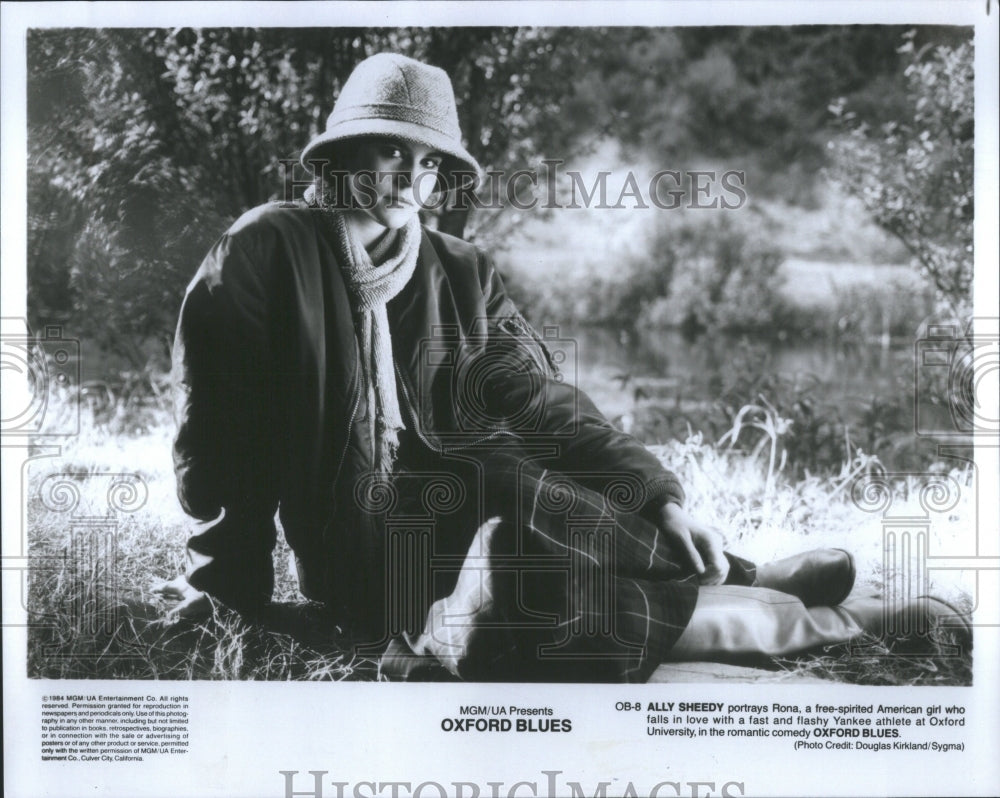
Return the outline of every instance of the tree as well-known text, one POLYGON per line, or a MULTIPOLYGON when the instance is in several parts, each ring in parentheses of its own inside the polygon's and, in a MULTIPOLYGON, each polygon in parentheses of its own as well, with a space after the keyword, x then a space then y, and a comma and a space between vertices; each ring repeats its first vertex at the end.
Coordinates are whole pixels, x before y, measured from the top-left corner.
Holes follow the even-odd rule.
MULTIPOLYGON (((472 152, 485 167, 507 170, 527 166, 550 153, 562 155, 583 132, 561 113, 572 92, 581 47, 570 29, 472 28, 427 29, 224 29, 97 30, 51 29, 28 33, 29 216, 29 313, 35 326, 61 319, 72 331, 124 356, 137 368, 146 364, 150 339, 168 343, 186 282, 214 238, 240 213, 265 201, 284 197, 290 166, 311 136, 322 130, 338 90, 357 62, 382 49, 402 52, 446 68, 454 81, 461 120, 472 152)), ((500 213, 471 221, 467 211, 442 215, 438 223, 449 232, 486 237, 500 229, 500 213)))
POLYGON ((958 318, 971 312, 973 267, 973 200, 974 111, 973 50, 971 40, 954 45, 914 47, 915 32, 909 32, 900 51, 910 58, 904 72, 911 115, 875 128, 856 121, 847 103, 839 100, 831 108, 847 132, 830 144, 833 156, 830 174, 849 191, 860 198, 876 223, 900 240, 912 255, 917 266, 936 288, 941 306, 958 318))
MULTIPOLYGON (((810 173, 823 163, 829 100, 841 94, 858 100, 858 114, 872 120, 893 109, 891 88, 898 80, 898 39, 904 29, 890 26, 777 26, 645 29, 626 53, 616 49, 603 52, 590 62, 597 67, 592 90, 603 95, 601 105, 615 117, 615 127, 625 144, 668 161, 695 157, 756 159, 763 173, 784 172, 793 167, 810 173), (879 86, 878 103, 865 101, 869 86, 879 86)), ((760 192, 764 181, 756 179, 754 190, 760 192)))

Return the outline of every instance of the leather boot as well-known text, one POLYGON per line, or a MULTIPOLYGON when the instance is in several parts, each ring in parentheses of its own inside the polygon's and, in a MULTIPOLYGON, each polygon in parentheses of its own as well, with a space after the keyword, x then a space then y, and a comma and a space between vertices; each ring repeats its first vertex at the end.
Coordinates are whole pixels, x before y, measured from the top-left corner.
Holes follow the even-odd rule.
POLYGON ((853 588, 856 572, 853 556, 845 550, 837 548, 813 550, 758 566, 754 586, 776 590, 798 597, 806 607, 821 605, 830 606, 839 604, 847 598, 853 588))
POLYGON ((790 656, 824 646, 849 642, 867 632, 877 636, 909 630, 915 632, 926 631, 936 625, 943 625, 955 630, 960 643, 971 643, 971 630, 967 617, 943 601, 925 596, 904 602, 899 608, 890 608, 881 597, 858 598, 833 607, 820 606, 808 608, 794 596, 770 589, 730 585, 700 586, 695 611, 686 628, 670 652, 669 659, 676 661, 710 660, 729 661, 756 656, 790 656))
POLYGON ((970 646, 972 642, 972 632, 971 621, 968 615, 947 602, 932 596, 923 595, 916 598, 896 601, 882 597, 861 597, 845 601, 840 607, 850 614, 863 630, 879 638, 891 637, 924 636, 935 628, 945 628, 952 631, 959 645, 970 646))

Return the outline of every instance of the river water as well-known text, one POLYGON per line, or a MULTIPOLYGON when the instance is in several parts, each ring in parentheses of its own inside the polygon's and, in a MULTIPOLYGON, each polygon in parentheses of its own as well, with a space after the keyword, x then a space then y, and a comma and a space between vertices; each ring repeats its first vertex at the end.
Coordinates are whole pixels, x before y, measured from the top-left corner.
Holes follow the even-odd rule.
POLYGON ((542 330, 550 349, 566 352, 561 369, 593 398, 600 409, 612 419, 620 416, 639 404, 658 401, 685 404, 710 402, 717 399, 723 387, 762 372, 778 374, 797 387, 810 388, 811 397, 837 406, 848 418, 876 398, 891 399, 900 389, 900 378, 912 373, 913 345, 841 345, 819 340, 769 340, 745 336, 705 335, 689 341, 673 330, 649 330, 630 335, 603 328, 562 325, 542 330))

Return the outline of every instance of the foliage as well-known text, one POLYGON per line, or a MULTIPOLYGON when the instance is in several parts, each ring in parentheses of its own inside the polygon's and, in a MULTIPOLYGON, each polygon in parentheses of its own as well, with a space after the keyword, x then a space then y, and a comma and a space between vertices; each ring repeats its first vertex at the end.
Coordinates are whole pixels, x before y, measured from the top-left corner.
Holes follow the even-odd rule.
MULTIPOLYGON (((873 395, 858 397, 849 404, 832 401, 827 384, 812 375, 785 376, 774 371, 763 348, 744 342, 735 351, 728 367, 709 390, 718 397, 713 403, 713 415, 721 416, 721 426, 734 425, 747 406, 753 409, 749 418, 760 423, 768 422, 781 431, 777 444, 779 456, 794 477, 801 478, 807 475, 836 473, 845 463, 856 462, 867 468, 922 471, 940 467, 941 457, 934 443, 914 434, 914 403, 933 404, 946 394, 931 382, 922 382, 916 397, 912 363, 886 367, 893 370, 892 387, 885 396, 873 395)), ((739 437, 740 450, 752 452, 765 435, 750 432, 739 437)))
MULTIPOLYGON (((37 29, 28 33, 28 257, 29 315, 34 327, 61 321, 73 333, 127 356, 133 369, 143 367, 151 354, 145 342, 156 338, 166 350, 184 285, 212 240, 236 215, 266 200, 283 197, 291 174, 285 165, 323 124, 337 91, 355 63, 378 50, 407 53, 445 68, 452 77, 470 150, 487 169, 536 168, 543 157, 569 161, 610 137, 648 153, 658 165, 677 158, 738 156, 760 166, 756 191, 793 173, 792 184, 812 179, 816 140, 829 98, 845 93, 859 119, 882 120, 898 82, 898 54, 885 43, 899 32, 887 27, 827 27, 807 28, 649 28, 155 29, 37 29)), ((439 214, 438 226, 490 245, 504 242, 525 213, 450 211, 439 214)), ((664 274, 651 276, 653 292, 663 296, 664 274)), ((634 307, 638 289, 621 306, 634 307)))
MULTIPOLYGON (((615 420, 618 425, 648 445, 680 439, 697 431, 708 442, 738 451, 764 462, 768 481, 780 472, 794 479, 838 474, 850 463, 850 470, 880 469, 925 471, 940 467, 941 457, 934 443, 915 434, 914 409, 917 401, 926 413, 939 411, 939 417, 950 418, 949 409, 940 403, 948 393, 931 378, 948 376, 932 373, 915 388, 912 361, 907 357, 894 357, 888 350, 878 359, 887 375, 888 388, 878 393, 862 389, 855 395, 810 373, 778 372, 767 347, 743 338, 716 347, 720 352, 707 352, 701 346, 699 358, 705 362, 704 376, 694 375, 682 384, 672 383, 673 398, 656 389, 656 380, 635 377, 630 384, 636 386, 631 405, 615 420)), ((862 343, 843 347, 838 355, 859 363, 867 346, 862 343)))
POLYGON ((678 326, 691 333, 707 331, 756 331, 775 334, 775 322, 783 311, 784 304, 780 291, 783 279, 780 270, 784 256, 761 237, 724 216, 710 224, 663 225, 656 233, 650 246, 649 257, 669 264, 674 276, 667 295, 661 302, 649 302, 640 318, 646 323, 656 326, 678 326))
POLYGON ((901 50, 910 60, 905 72, 907 98, 913 113, 875 128, 859 121, 843 98, 830 106, 847 132, 831 144, 833 159, 831 175, 850 191, 860 197, 876 222, 906 245, 921 272, 934 284, 942 304, 953 316, 962 317, 971 310, 972 275, 974 114, 973 48, 970 41, 953 46, 914 48, 915 32, 909 32, 901 50))
POLYGON ((583 321, 592 324, 609 324, 626 330, 646 328, 680 328, 691 334, 707 331, 755 331, 773 335, 788 310, 780 292, 782 281, 780 252, 755 233, 726 217, 694 220, 662 215, 642 254, 626 263, 627 277, 615 274, 576 284, 573 304, 560 303, 560 297, 527 288, 520 289, 525 304, 533 317, 583 321))
POLYGON ((717 397, 712 407, 722 415, 731 445, 755 453, 760 445, 769 443, 772 463, 779 445, 781 466, 787 464, 794 474, 827 473, 854 459, 854 453, 840 409, 822 401, 819 381, 813 378, 791 379, 777 374, 769 367, 767 354, 762 349, 743 341, 732 357, 731 368, 722 373, 710 390, 717 397), (741 435, 744 425, 751 431, 741 435))
MULTIPOLYGON (((558 322, 576 328, 610 327, 622 336, 657 340, 666 329, 705 330, 708 336, 724 331, 747 333, 777 341, 824 340, 833 343, 887 345, 891 342, 912 341, 922 323, 936 311, 935 289, 902 265, 873 266, 852 261, 827 263, 789 259, 778 270, 772 271, 786 242, 779 244, 766 222, 751 229, 722 222, 697 231, 685 230, 670 217, 656 227, 641 255, 623 257, 619 270, 608 270, 609 252, 598 250, 568 255, 560 249, 559 224, 551 223, 554 243, 545 240, 499 258, 500 267, 513 272, 510 279, 504 274, 509 293, 528 318, 538 325, 558 322), (730 273, 723 302, 710 302, 710 278, 718 282, 723 271, 708 255, 744 238, 747 246, 738 252, 743 261, 730 273), (530 268, 528 254, 548 264, 544 273, 530 268), (574 274, 581 275, 571 282, 550 279, 552 274, 574 274), (686 237, 699 243, 683 252, 681 241, 686 237), (715 229, 727 230, 716 238, 715 229)), ((695 347, 700 338, 694 338, 688 346, 695 347)))
MULTIPOLYGON (((339 86, 359 60, 377 51, 396 50, 444 67, 452 76, 470 149, 486 168, 514 169, 549 153, 563 155, 581 133, 560 112, 571 93, 582 42, 595 34, 559 29, 485 28, 415 29, 226 29, 32 30, 28 42, 29 203, 29 314, 36 327, 57 319, 71 324, 71 331, 126 356, 140 369, 149 357, 141 344, 155 337, 166 351, 185 284, 214 238, 240 213, 270 199, 284 198, 292 180, 305 178, 288 168, 310 137, 321 129, 339 86)), ((469 219, 466 211, 441 216, 439 226, 461 236, 469 219)), ((483 218, 469 231, 488 238, 492 220, 483 218)))
POLYGON ((29 286, 29 312, 34 323, 56 315, 72 322, 71 334, 90 337, 106 348, 128 355, 136 367, 145 360, 137 347, 151 336, 167 341, 186 280, 231 210, 216 207, 217 198, 202 190, 203 178, 198 163, 174 158, 174 149, 184 150, 185 141, 164 76, 163 34, 138 31, 67 31, 31 31, 29 38, 29 208, 29 286), (46 307, 31 301, 43 296, 53 304, 46 307), (62 218, 52 218, 53 209, 63 210, 62 218))
POLYGON ((817 168, 824 163, 825 126, 830 98, 845 94, 857 102, 859 114, 878 123, 892 108, 899 84, 897 44, 903 29, 891 26, 776 26, 732 27, 721 26, 708 28, 647 29, 627 53, 609 52, 598 62, 599 75, 587 83, 612 115, 624 145, 653 155, 663 166, 691 156, 740 159, 739 168, 754 166, 754 192, 809 201, 817 168))

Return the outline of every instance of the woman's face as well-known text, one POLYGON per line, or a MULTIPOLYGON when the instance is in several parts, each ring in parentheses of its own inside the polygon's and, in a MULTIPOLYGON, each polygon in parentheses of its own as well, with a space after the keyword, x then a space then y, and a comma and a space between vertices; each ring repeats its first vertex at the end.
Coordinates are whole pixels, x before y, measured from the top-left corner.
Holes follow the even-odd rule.
POLYGON ((347 177, 351 198, 350 207, 352 212, 363 214, 384 228, 395 229, 403 226, 418 212, 438 186, 438 173, 443 158, 442 154, 421 144, 390 138, 367 138, 359 141, 352 149, 347 177))

